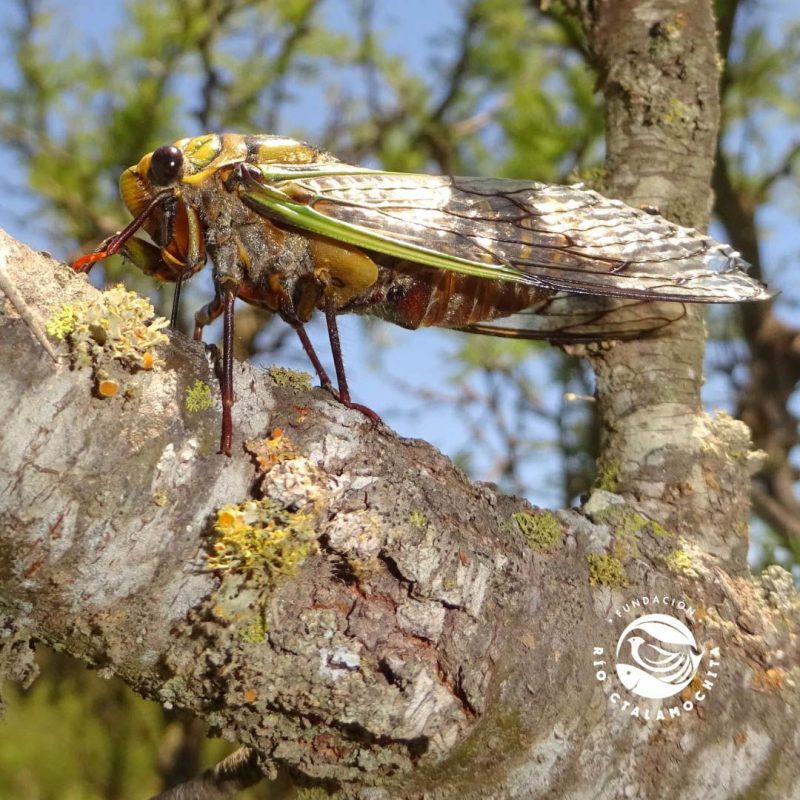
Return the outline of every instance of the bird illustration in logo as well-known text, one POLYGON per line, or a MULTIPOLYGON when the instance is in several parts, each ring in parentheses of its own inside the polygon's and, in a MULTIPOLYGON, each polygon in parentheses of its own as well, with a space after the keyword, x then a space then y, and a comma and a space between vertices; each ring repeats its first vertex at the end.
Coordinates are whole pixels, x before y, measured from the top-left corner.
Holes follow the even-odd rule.
POLYGON ((655 699, 665 698, 675 695, 688 685, 694 676, 703 657, 697 646, 694 636, 685 624, 668 615, 654 614, 637 618, 625 630, 618 640, 616 670, 619 678, 625 688, 639 696, 655 699), (628 645, 630 662, 618 660, 624 643, 628 645), (643 637, 640 632, 645 634, 649 639, 643 637))

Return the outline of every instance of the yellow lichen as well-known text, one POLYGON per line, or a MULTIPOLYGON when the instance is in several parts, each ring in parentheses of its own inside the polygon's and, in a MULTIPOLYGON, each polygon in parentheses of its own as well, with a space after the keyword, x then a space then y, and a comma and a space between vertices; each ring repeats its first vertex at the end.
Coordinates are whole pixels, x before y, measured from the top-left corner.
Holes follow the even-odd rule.
POLYGON ((166 490, 162 488, 158 488, 153 492, 152 497, 152 501, 155 505, 160 507, 164 507, 168 504, 169 500, 169 495, 166 490))
POLYGON ((668 108, 662 117, 665 124, 670 125, 684 125, 691 121, 697 116, 697 112, 692 108, 677 98, 673 97, 669 103, 668 108))
POLYGON ((239 504, 229 504, 219 509, 214 528, 217 538, 213 545, 213 554, 208 557, 208 567, 213 570, 228 571, 249 571, 260 568, 271 577, 294 574, 307 557, 319 550, 312 515, 303 511, 292 511, 272 499, 265 498, 260 500, 249 500, 239 504))
POLYGON ((245 442, 245 449, 255 456, 260 470, 265 474, 278 464, 297 459, 301 457, 291 440, 280 427, 276 427, 268 438, 249 440, 245 442))
POLYGON ((191 386, 186 388, 186 395, 185 406, 188 412, 193 413, 199 412, 210 408, 213 404, 213 394, 211 388, 204 382, 197 378, 191 386))
POLYGON ((643 537, 648 534, 659 536, 673 536, 659 523, 640 513, 622 505, 612 505, 599 512, 593 517, 596 522, 606 524, 612 529, 613 537, 613 544, 609 558, 614 558, 621 566, 630 559, 640 557, 641 553, 640 547, 643 537))
POLYGON ((677 548, 669 553, 665 559, 666 564, 672 571, 684 574, 688 576, 697 576, 697 572, 693 567, 692 561, 688 553, 681 548, 677 548))
POLYGON ((308 373, 294 370, 278 366, 270 366, 267 371, 269 375, 277 386, 299 389, 307 391, 311 389, 312 385, 312 377, 308 373))
POLYGON ((75 306, 71 304, 63 304, 59 309, 54 312, 47 321, 45 326, 47 333, 51 336, 60 340, 64 339, 74 331, 77 324, 77 312, 75 306))
POLYGON ((427 519, 426 515, 422 512, 418 510, 412 510, 409 515, 409 521, 412 526, 419 529, 424 529, 427 525, 427 519))
POLYGON ((672 535, 663 525, 638 512, 623 506, 610 506, 596 516, 596 521, 609 525, 613 530, 615 541, 615 555, 622 558, 639 556, 639 540, 644 532, 649 532, 656 536, 668 536, 672 535))
POLYGON ((538 551, 548 550, 560 544, 563 532, 561 524, 553 513, 547 512, 534 513, 523 511, 512 514, 512 519, 528 546, 532 549, 538 551))
POLYGON ((627 578, 622 562, 617 557, 603 554, 588 554, 587 558, 589 565, 589 583, 592 585, 606 585, 612 587, 623 587, 628 585, 627 578))

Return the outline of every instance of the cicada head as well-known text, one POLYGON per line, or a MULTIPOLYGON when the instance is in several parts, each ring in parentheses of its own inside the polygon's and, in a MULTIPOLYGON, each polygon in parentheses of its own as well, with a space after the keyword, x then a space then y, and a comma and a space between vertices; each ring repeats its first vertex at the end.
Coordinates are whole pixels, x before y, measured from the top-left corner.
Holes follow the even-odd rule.
MULTIPOLYGON (((196 173, 198 161, 213 161, 213 142, 204 141, 218 137, 200 137, 206 146, 198 158, 198 139, 185 139, 158 149, 144 156, 139 163, 123 171, 119 181, 120 193, 125 204, 135 218, 144 213, 158 196, 164 197, 143 220, 142 226, 159 248, 164 265, 177 275, 196 272, 206 261, 206 251, 204 235, 198 210, 185 198, 183 188, 186 175, 196 173)), ((159 277, 165 277, 164 270, 160 270, 159 277)))

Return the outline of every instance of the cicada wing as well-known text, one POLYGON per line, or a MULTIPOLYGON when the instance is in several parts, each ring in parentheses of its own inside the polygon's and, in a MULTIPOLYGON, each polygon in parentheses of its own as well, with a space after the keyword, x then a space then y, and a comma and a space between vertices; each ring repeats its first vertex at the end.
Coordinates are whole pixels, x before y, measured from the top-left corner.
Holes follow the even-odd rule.
POLYGON ((647 334, 653 334, 685 316, 687 308, 682 303, 627 299, 585 295, 557 294, 524 311, 510 316, 468 326, 464 331, 510 338, 544 340, 562 344, 637 338, 647 334))
POLYGON ((264 175, 272 190, 260 196, 257 188, 249 197, 257 205, 295 225, 363 247, 419 263, 482 277, 517 281, 565 292, 690 302, 733 302, 768 298, 765 287, 745 274, 746 263, 734 250, 704 234, 675 225, 661 217, 574 186, 553 186, 526 181, 442 177, 362 170, 339 164, 286 168, 264 175))

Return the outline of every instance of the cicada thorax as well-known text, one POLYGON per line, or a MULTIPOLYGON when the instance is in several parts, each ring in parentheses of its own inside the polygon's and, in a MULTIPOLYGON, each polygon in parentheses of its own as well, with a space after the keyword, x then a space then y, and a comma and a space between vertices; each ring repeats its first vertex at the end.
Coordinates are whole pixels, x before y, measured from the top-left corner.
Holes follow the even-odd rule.
POLYGON ((376 256, 381 266, 379 277, 371 288, 352 298, 341 308, 343 312, 366 313, 410 329, 435 326, 450 328, 466 328, 478 323, 508 316, 530 308, 553 295, 553 291, 530 285, 501 280, 492 280, 439 269, 421 267, 417 264, 376 256))
MULTIPOLYGON (((200 185, 182 187, 181 204, 201 220, 205 248, 214 264, 213 272, 215 283, 228 282, 235 284, 238 299, 280 314, 292 324, 308 322, 315 310, 330 302, 337 309, 375 283, 379 269, 370 257, 356 247, 323 236, 301 232, 275 222, 242 203, 236 194, 226 189, 228 169, 223 170, 200 185)), ((181 251, 183 242, 173 240, 166 246, 181 251)))

